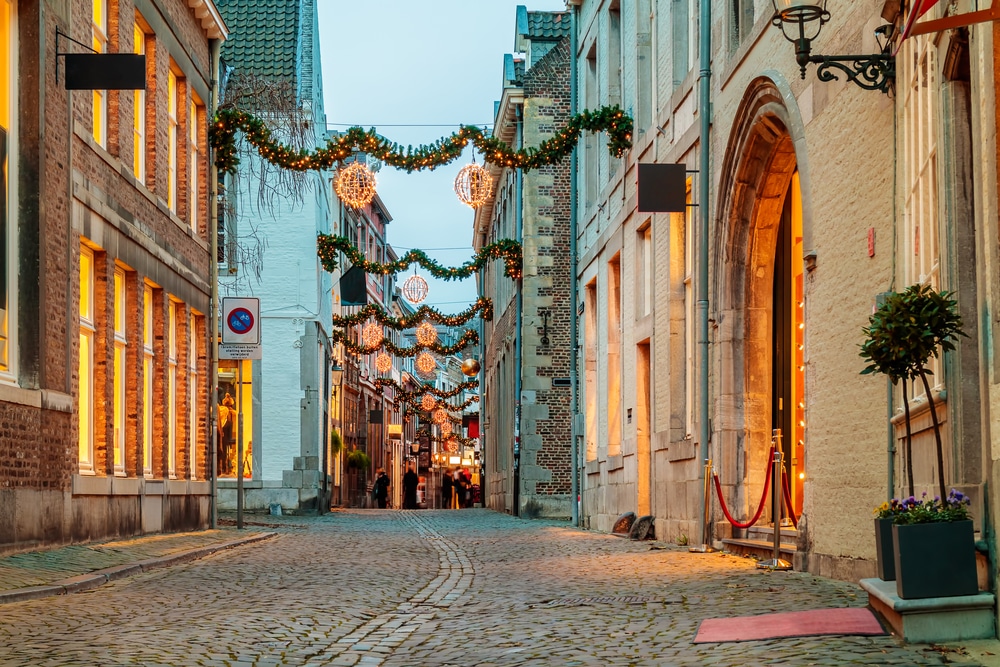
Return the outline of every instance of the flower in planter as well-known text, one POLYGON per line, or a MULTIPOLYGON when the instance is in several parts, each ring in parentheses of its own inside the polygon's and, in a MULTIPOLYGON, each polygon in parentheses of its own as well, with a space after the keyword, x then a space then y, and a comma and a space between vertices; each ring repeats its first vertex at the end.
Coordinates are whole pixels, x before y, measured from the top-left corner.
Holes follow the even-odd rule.
POLYGON ((895 499, 888 504, 891 511, 893 503, 898 503, 899 510, 891 515, 895 523, 903 525, 962 521, 970 519, 969 507, 972 499, 956 489, 951 489, 947 498, 942 501, 939 496, 928 500, 926 491, 919 500, 912 496, 901 501, 895 499))
POLYGON ((884 502, 883 504, 873 510, 876 519, 893 519, 899 514, 904 511, 903 503, 899 499, 893 498, 892 500, 884 502))

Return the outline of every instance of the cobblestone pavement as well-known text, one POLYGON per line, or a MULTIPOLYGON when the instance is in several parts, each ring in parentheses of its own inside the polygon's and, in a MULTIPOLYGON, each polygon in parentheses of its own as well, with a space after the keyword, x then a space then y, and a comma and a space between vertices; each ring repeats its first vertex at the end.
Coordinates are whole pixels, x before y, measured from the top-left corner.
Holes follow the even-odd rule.
MULTIPOLYGON (((800 573, 757 570, 752 561, 723 554, 695 554, 663 543, 641 543, 543 521, 526 521, 484 510, 442 511, 359 510, 314 517, 262 517, 241 534, 275 533, 273 537, 222 550, 166 568, 131 571, 131 575, 82 592, 0 605, 0 667, 23 665, 50 667, 74 665, 213 666, 425 666, 786 665, 903 665, 978 664, 971 655, 918 645, 902 646, 892 637, 819 637, 695 645, 692 641, 701 619, 866 604, 865 595, 857 586, 800 573)), ((0 558, 0 589, 16 587, 4 579, 15 566, 0 558)), ((232 530, 215 535, 195 534, 189 539, 232 541, 232 530)), ((43 579, 50 583, 71 573, 67 565, 43 579)), ((22 562, 35 558, 35 571, 44 571, 42 555, 23 555, 22 562)), ((75 568, 84 567, 83 555, 76 553, 75 568)), ((127 557, 128 540, 116 549, 127 557)))

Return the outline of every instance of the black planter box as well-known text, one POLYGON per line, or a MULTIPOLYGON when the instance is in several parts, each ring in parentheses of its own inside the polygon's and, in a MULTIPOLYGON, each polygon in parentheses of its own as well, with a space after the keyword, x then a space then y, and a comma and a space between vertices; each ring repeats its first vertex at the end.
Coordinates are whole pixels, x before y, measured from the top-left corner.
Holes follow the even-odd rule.
POLYGON ((973 521, 966 521, 903 525, 893 525, 893 547, 895 551, 895 563, 897 595, 903 599, 976 595, 978 591, 973 521))
POLYGON ((889 518, 874 518, 877 559, 877 573, 879 578, 885 581, 891 581, 896 579, 895 560, 895 552, 893 546, 893 536, 892 532, 893 520, 889 518))

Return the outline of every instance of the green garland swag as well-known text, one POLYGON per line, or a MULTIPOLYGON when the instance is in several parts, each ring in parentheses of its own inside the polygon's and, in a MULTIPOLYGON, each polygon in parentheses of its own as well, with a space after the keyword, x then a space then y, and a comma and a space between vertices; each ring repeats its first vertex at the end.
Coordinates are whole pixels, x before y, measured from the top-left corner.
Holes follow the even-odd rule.
POLYGON ((422 351, 429 350, 441 356, 447 356, 456 354, 470 345, 477 345, 479 341, 478 332, 468 328, 453 346, 444 346, 436 342, 429 345, 418 344, 405 348, 397 346, 389 340, 385 339, 377 345, 372 347, 365 347, 350 340, 349 333, 341 330, 332 329, 330 337, 334 343, 343 343, 346 349, 357 355, 365 355, 384 350, 398 357, 413 357, 422 351))
POLYGON ((408 410, 412 409, 417 412, 432 412, 438 409, 443 408, 449 411, 463 411, 474 403, 480 402, 480 396, 472 396, 460 405, 452 405, 443 401, 437 401, 431 410, 424 410, 421 404, 423 392, 416 392, 416 396, 400 395, 396 395, 392 402, 393 408, 398 409, 404 404, 408 406, 408 410))
POLYGON ((492 300, 481 296, 470 308, 454 316, 446 316, 439 311, 429 306, 421 306, 414 314, 407 317, 395 318, 390 317, 382 306, 373 303, 365 306, 356 313, 349 316, 334 316, 332 322, 334 327, 344 328, 361 325, 373 318, 381 324, 397 331, 413 328, 418 324, 426 319, 441 325, 454 327, 466 324, 477 312, 481 312, 484 320, 492 320, 493 310, 492 300))
POLYGON ((608 150, 612 156, 620 159, 631 146, 632 118, 617 105, 602 107, 596 110, 585 110, 571 117, 563 129, 537 146, 516 150, 475 126, 462 125, 456 133, 428 145, 402 147, 377 134, 375 128, 366 130, 356 126, 335 137, 327 138, 327 145, 312 152, 287 146, 274 140, 264 120, 236 108, 225 108, 218 111, 209 132, 209 140, 216 153, 215 167, 227 172, 235 172, 238 165, 236 134, 239 130, 265 161, 295 171, 328 170, 358 151, 368 154, 391 166, 410 172, 436 168, 458 159, 470 141, 481 153, 485 162, 527 171, 558 162, 570 154, 584 131, 598 132, 603 130, 608 136, 608 150))
POLYGON ((375 378, 374 385, 378 391, 386 387, 392 387, 398 395, 406 395, 411 394, 415 396, 421 396, 428 393, 440 399, 452 398, 459 395, 464 392, 473 389, 478 389, 479 385, 479 380, 472 380, 461 383, 452 390, 447 391, 438 389, 429 385, 424 385, 419 389, 411 392, 406 390, 392 378, 375 378))
POLYGON ((360 266, 365 273, 385 275, 399 273, 406 270, 414 263, 418 263, 434 277, 448 281, 471 277, 486 261, 502 258, 505 263, 505 275, 514 279, 521 278, 522 260, 522 248, 519 242, 508 239, 503 239, 483 247, 473 259, 458 267, 446 268, 427 256, 424 252, 418 249, 411 250, 397 261, 384 264, 368 261, 348 237, 320 234, 317 239, 317 253, 325 270, 329 272, 335 271, 338 266, 337 252, 343 252, 354 266, 360 266))

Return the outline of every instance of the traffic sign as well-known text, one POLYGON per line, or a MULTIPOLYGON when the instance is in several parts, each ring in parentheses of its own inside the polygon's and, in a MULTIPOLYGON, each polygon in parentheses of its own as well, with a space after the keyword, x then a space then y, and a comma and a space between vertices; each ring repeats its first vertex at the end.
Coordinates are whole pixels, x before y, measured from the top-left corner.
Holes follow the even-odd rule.
POLYGON ((222 341, 223 345, 232 344, 260 344, 259 308, 259 298, 241 298, 224 297, 222 301, 222 341))

